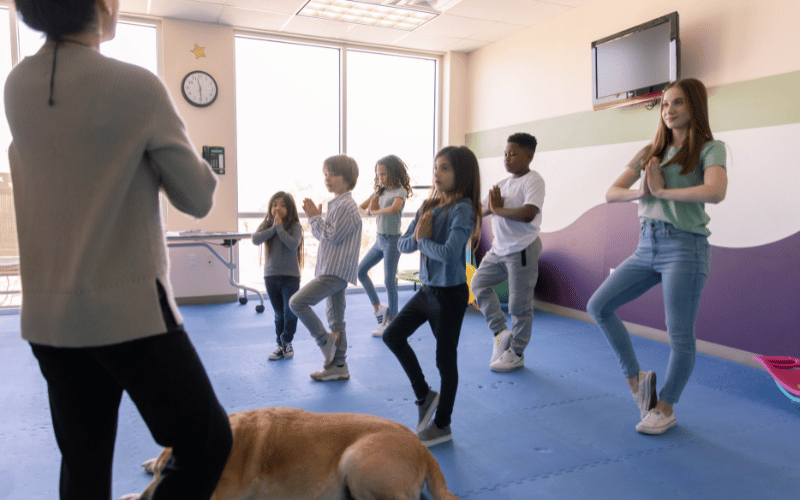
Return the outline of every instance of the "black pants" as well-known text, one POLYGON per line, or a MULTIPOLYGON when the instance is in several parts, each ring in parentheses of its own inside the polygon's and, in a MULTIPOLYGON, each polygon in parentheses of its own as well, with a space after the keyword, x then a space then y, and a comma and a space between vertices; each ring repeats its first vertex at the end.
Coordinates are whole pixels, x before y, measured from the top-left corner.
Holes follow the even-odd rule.
POLYGON ((30 344, 47 383, 54 431, 62 457, 60 484, 60 500, 110 500, 112 465, 119 406, 123 390, 128 392, 157 443, 173 449, 173 455, 153 496, 153 500, 207 500, 213 492, 226 463, 232 444, 232 434, 226 413, 218 401, 200 359, 182 327, 174 325, 168 333, 124 343, 92 348, 60 348, 30 344))
POLYGON ((398 359, 410 380, 417 399, 422 399, 427 395, 428 387, 415 353, 408 343, 408 339, 425 321, 429 322, 436 341, 436 363, 441 378, 440 399, 434 422, 438 427, 444 427, 450 424, 458 382, 457 349, 462 323, 468 303, 469 290, 467 284, 450 287, 433 287, 425 285, 410 299, 386 329, 383 336, 384 341, 398 359))

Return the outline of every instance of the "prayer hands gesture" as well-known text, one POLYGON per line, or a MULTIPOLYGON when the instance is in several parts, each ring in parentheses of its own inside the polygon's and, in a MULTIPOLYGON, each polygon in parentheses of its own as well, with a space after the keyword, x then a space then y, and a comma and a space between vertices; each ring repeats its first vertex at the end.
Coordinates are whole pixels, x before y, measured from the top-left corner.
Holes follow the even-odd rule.
POLYGON ((309 198, 305 198, 303 202, 303 207, 306 214, 309 218, 323 214, 322 213, 322 204, 317 205, 309 198))
POLYGON ((427 211, 423 214, 422 214, 415 228, 414 236, 416 241, 419 242, 423 238, 432 238, 432 225, 433 217, 431 211, 427 211))
POLYGON ((488 203, 488 207, 490 211, 494 213, 496 208, 503 208, 504 204, 504 200, 501 194, 499 186, 495 185, 490 189, 488 203))

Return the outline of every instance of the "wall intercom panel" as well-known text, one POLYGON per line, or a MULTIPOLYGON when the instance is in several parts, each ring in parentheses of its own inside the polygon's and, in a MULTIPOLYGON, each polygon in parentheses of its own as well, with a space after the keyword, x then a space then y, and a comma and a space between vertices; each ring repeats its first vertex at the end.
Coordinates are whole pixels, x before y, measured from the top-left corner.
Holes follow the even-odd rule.
POLYGON ((224 147, 216 146, 203 146, 202 151, 202 156, 210 165, 215 173, 220 174, 225 174, 224 147))

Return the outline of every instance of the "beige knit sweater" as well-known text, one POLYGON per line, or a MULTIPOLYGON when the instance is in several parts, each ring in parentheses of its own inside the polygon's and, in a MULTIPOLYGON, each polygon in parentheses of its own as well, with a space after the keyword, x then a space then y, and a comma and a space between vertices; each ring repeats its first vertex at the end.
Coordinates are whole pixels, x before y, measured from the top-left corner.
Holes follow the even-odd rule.
POLYGON ((67 43, 58 48, 52 107, 48 105, 53 54, 47 44, 39 53, 20 62, 11 72, 5 84, 5 109, 13 139, 9 152, 19 240, 23 304, 21 310, 21 336, 30 342, 61 347, 99 346, 123 342, 166 332, 159 304, 156 281, 160 281, 167 291, 169 303, 178 322, 182 321, 172 296, 165 239, 159 209, 160 189, 178 209, 199 218, 209 213, 217 180, 207 163, 197 155, 163 83, 147 70, 103 56, 89 47, 67 43))

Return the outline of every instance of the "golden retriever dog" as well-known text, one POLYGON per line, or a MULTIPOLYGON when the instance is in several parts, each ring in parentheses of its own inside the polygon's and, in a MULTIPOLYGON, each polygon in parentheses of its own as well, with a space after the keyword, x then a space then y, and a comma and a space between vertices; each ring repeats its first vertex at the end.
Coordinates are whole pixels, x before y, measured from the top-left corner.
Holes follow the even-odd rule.
MULTIPOLYGON (((419 500, 424 482, 435 500, 459 500, 447 488, 445 480, 436 460, 413 432, 401 424, 371 415, 343 413, 312 413, 297 409, 280 407, 256 409, 234 413, 229 416, 233 434, 233 448, 211 500, 289 500, 419 500)), ((154 475, 152 483, 140 494, 124 495, 121 500, 149 500, 160 478, 160 473, 171 454, 171 448, 165 448, 159 456, 144 463, 143 467, 154 475)))

